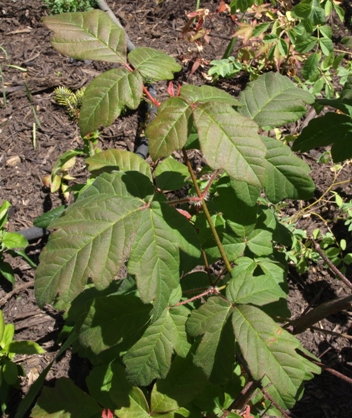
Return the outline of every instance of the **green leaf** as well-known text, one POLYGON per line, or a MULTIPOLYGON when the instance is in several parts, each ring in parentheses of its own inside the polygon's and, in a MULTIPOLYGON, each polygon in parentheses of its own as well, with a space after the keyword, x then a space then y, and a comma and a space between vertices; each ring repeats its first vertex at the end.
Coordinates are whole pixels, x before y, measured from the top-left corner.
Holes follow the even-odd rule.
POLYGON ((119 150, 111 147, 110 149, 100 152, 89 158, 85 159, 85 161, 88 166, 88 171, 93 173, 94 175, 98 175, 103 172, 120 171, 126 172, 129 171, 137 171, 152 180, 152 177, 149 164, 139 156, 134 153, 124 150, 119 150))
POLYGON ((229 332, 227 323, 232 311, 232 306, 230 302, 216 296, 217 297, 211 297, 197 310, 193 311, 187 323, 187 330, 191 336, 204 335, 194 357, 194 365, 201 367, 212 383, 217 384, 224 383, 229 377, 229 372, 231 375, 234 361, 234 338, 231 332, 229 332), (226 371, 226 365, 230 369, 226 371))
POLYGON ((258 256, 262 256, 269 255, 273 252, 272 233, 266 230, 260 229, 254 229, 246 238, 246 242, 247 246, 251 251, 253 253, 258 256))
POLYGON ((319 39, 319 44, 322 51, 325 56, 329 56, 331 52, 335 51, 334 50, 334 45, 331 39, 329 39, 324 37, 319 39))
POLYGON ((4 328, 3 336, 1 342, 0 340, 1 348, 3 349, 12 342, 14 336, 15 330, 15 328, 13 324, 6 324, 4 328))
MULTIPOLYGON (((230 233, 223 232, 225 233, 218 232, 223 248, 230 262, 234 261, 238 259, 238 257, 242 256, 245 250, 246 246, 243 237, 235 237, 231 230, 230 233)), ((212 257, 213 260, 218 260, 221 256, 219 249, 216 244, 212 236, 202 244, 202 247, 208 256, 212 257)))
POLYGON ((289 78, 278 73, 269 72, 260 76, 254 81, 249 83, 244 91, 241 92, 239 99, 244 105, 239 111, 245 116, 251 118, 261 127, 269 128, 269 129, 295 121, 301 118, 306 112, 305 103, 310 104, 314 102, 314 96, 307 92, 297 87, 289 78))
POLYGON ((179 283, 179 248, 188 254, 195 257, 199 257, 200 253, 198 239, 194 229, 185 218, 174 209, 165 204, 161 204, 157 202, 153 202, 150 209, 144 210, 142 215, 141 224, 136 233, 135 241, 132 247, 130 259, 128 263, 128 269, 130 273, 136 275, 136 280, 142 301, 146 303, 154 301, 154 308, 153 313, 156 320, 168 305, 171 291, 177 287, 179 283))
POLYGON ((305 127, 294 143, 292 149, 295 151, 299 151, 304 152, 314 148, 333 144, 331 150, 332 157, 334 162, 338 162, 343 161, 352 157, 352 149, 351 145, 352 137, 352 122, 351 117, 335 113, 329 112, 323 116, 310 121, 307 127, 305 127))
POLYGON ((127 353, 123 359, 126 366, 126 371, 128 379, 131 383, 140 386, 147 386, 155 379, 162 379, 166 377, 171 365, 171 356, 178 339, 178 333, 175 332, 175 327, 170 315, 169 309, 165 309, 161 316, 147 328, 142 337, 127 353))
POLYGON ((188 319, 190 312, 185 306, 181 305, 179 306, 173 307, 169 310, 170 316, 170 323, 172 323, 173 332, 175 336, 174 343, 174 349, 178 356, 183 357, 187 356, 191 347, 186 331, 186 323, 188 319))
POLYGON ((234 190, 236 194, 236 197, 250 207, 252 207, 255 205, 260 194, 260 189, 247 183, 246 181, 240 181, 232 179, 230 181, 230 185, 234 190))
POLYGON ((241 11, 242 13, 247 11, 247 9, 251 7, 255 2, 255 0, 232 0, 230 4, 231 10, 231 14, 235 14, 238 8, 241 11))
POLYGON ((293 15, 299 18, 304 19, 309 19, 314 26, 324 24, 326 18, 324 9, 320 5, 320 0, 304 0, 294 7, 292 11, 293 15))
POLYGON ((29 355, 34 354, 44 354, 45 350, 36 343, 31 341, 12 341, 4 347, 4 351, 8 353, 21 354, 25 354, 29 355))
POLYGON ((77 334, 73 332, 69 336, 65 342, 64 342, 54 358, 49 364, 41 373, 38 378, 31 386, 28 392, 22 400, 19 405, 16 412, 15 418, 23 418, 37 397, 38 394, 42 389, 45 379, 53 364, 57 359, 59 357, 75 342, 77 338, 77 334))
POLYGON ((345 14, 345 13, 344 9, 337 4, 335 3, 333 3, 333 6, 341 22, 344 22, 345 14))
POLYGON ((50 16, 43 19, 45 25, 55 33, 51 39, 51 43, 56 50, 63 54, 80 60, 91 59, 98 61, 104 61, 124 64, 126 61, 126 43, 124 30, 115 24, 106 13, 100 10, 94 10, 84 13, 68 13, 50 16))
POLYGON ((214 103, 206 103, 198 106, 194 111, 194 119, 199 136, 199 140, 201 148, 208 163, 213 169, 224 169, 234 180, 245 181, 252 186, 259 187, 263 184, 265 172, 264 165, 265 147, 257 133, 257 125, 249 119, 244 117, 228 106, 220 106, 214 103))
POLYGON ((0 312, 0 343, 1 345, 5 329, 5 324, 4 317, 1 309, 0 312))
POLYGON ((170 156, 174 151, 182 148, 185 144, 192 128, 192 112, 190 104, 178 97, 174 97, 165 101, 159 106, 157 115, 148 126, 146 130, 146 135, 149 140, 149 150, 151 157, 155 160, 159 158, 170 156))
POLYGON ((346 48, 351 48, 352 46, 352 36, 346 36, 342 38, 341 43, 345 45, 346 48))
POLYGON ((315 81, 315 82, 313 86, 312 93, 313 94, 319 94, 323 88, 325 84, 325 79, 322 77, 315 81))
POLYGON ((343 92, 342 92, 340 97, 335 99, 317 99, 316 102, 317 105, 328 106, 338 109, 342 112, 351 117, 352 117, 352 103, 351 99, 343 97, 343 92))
POLYGON ((121 408, 114 411, 115 415, 120 418, 150 418, 149 407, 146 399, 141 389, 137 387, 133 387, 129 393, 129 405, 121 408))
POLYGON ((0 228, 3 228, 7 222, 8 220, 8 211, 11 206, 11 204, 7 201, 5 199, 0 207, 0 228))
POLYGON ((195 397, 203 391, 208 382, 206 377, 201 368, 194 365, 193 360, 193 354, 191 353, 184 359, 176 356, 172 363, 172 365, 168 374, 165 379, 157 381, 153 388, 151 395, 151 408, 154 413, 159 413, 175 410, 190 403, 195 397))
POLYGON ((237 304, 251 304, 261 306, 278 300, 282 298, 286 299, 287 295, 286 294, 272 277, 264 275, 254 276, 253 274, 256 267, 256 263, 252 263, 247 270, 240 271, 236 266, 231 273, 232 278, 228 284, 226 291, 227 298, 231 301, 237 304))
POLYGON ((36 403, 35 407, 32 409, 31 416, 33 418, 67 418, 71 417, 80 418, 100 418, 102 413, 102 409, 94 399, 76 386, 70 379, 65 378, 61 378, 56 381, 55 388, 44 387, 42 392, 36 403))
POLYGON ((89 276, 98 289, 106 288, 114 278, 125 261, 128 255, 141 221, 143 212, 142 208, 146 203, 141 197, 153 192, 154 188, 147 177, 137 172, 131 172, 125 173, 115 172, 111 174, 103 174, 65 211, 63 216, 53 223, 52 227, 58 229, 50 236, 48 244, 42 254, 36 274, 35 287, 37 299, 39 305, 52 302, 58 292, 60 296, 60 306, 65 307, 83 290, 89 276))
POLYGON ((34 220, 33 224, 38 227, 46 229, 49 228, 51 223, 55 220, 60 217, 66 208, 66 205, 62 205, 45 213, 34 220))
POLYGON ((15 284, 14 272, 10 264, 4 261, 0 261, 0 274, 13 285, 15 284))
POLYGON ((289 46, 286 40, 279 38, 277 46, 278 46, 279 52, 283 55, 281 56, 285 57, 289 55, 289 46))
POLYGON ((113 373, 111 384, 110 395, 111 399, 117 407, 114 412, 117 417, 122 418, 146 418, 150 417, 148 404, 142 391, 140 388, 134 387, 131 384, 126 378, 125 370, 122 365, 114 363, 111 366, 113 373))
POLYGON ((303 160, 294 155, 290 148, 279 141, 268 137, 261 137, 267 149, 266 162, 266 168, 265 191, 267 196, 271 202, 276 203, 286 198, 293 199, 310 199, 313 195, 315 187, 313 181, 308 175, 310 168, 303 160))
POLYGON ((58 159, 56 161, 52 169, 52 176, 57 175, 55 174, 60 174, 62 170, 66 170, 65 167, 66 164, 71 161, 74 161, 74 157, 82 154, 82 150, 75 149, 73 150, 69 150, 60 155, 58 159))
POLYGON ((146 47, 139 47, 131 51, 128 55, 128 60, 138 72, 140 72, 143 77, 154 80, 169 80, 173 79, 173 73, 181 71, 182 67, 171 57, 162 51, 146 47))
POLYGON ((307 59, 303 66, 302 71, 302 75, 305 79, 306 80, 312 80, 316 78, 316 76, 320 74, 319 69, 318 70, 320 56, 317 52, 313 52, 307 59))
POLYGON ((320 33, 325 37, 329 39, 331 39, 333 34, 331 26, 327 25, 322 25, 324 26, 320 26, 319 29, 320 33))
POLYGON ((244 358, 254 379, 261 380, 265 375, 279 396, 274 398, 283 409, 288 409, 293 406, 300 392, 303 381, 313 378, 313 373, 320 373, 319 367, 309 362, 299 355, 296 350, 301 349, 301 344, 297 339, 277 325, 273 320, 262 311, 254 306, 244 305, 237 305, 232 316, 232 321, 234 332, 244 358))
POLYGON ((313 25, 317 25, 324 24, 326 19, 325 10, 321 7, 320 2, 320 0, 311 0, 311 10, 309 15, 309 19, 310 19, 313 25))
POLYGON ((131 72, 123 68, 117 68, 105 72, 93 80, 86 89, 82 101, 82 107, 80 111, 79 124, 82 137, 98 129, 101 125, 105 127, 111 125, 125 107, 132 109, 136 109, 139 105, 143 92, 143 81, 141 75, 135 71, 131 72))
POLYGON ((102 365, 94 367, 91 371, 89 375, 86 379, 86 383, 90 394, 99 404, 105 406, 103 407, 108 408, 114 411, 115 405, 111 399, 109 392, 112 386, 112 381, 114 373, 111 364, 107 365, 102 365))
POLYGON ((298 39, 296 45, 295 43, 295 48, 296 52, 298 52, 302 54, 304 54, 310 51, 316 46, 318 42, 318 38, 317 38, 313 36, 309 36, 311 37, 301 39, 303 38, 298 39))
POLYGON ((288 287, 286 281, 286 272, 285 267, 278 262, 273 261, 267 258, 259 258, 255 259, 256 264, 257 264, 266 276, 271 276, 272 279, 278 284, 288 293, 288 287))
POLYGON ((255 26, 253 30, 252 37, 257 37, 266 31, 270 27, 271 23, 272 22, 264 22, 266 23, 262 23, 255 25, 255 26))
POLYGON ((231 106, 242 106, 242 103, 240 102, 228 93, 215 87, 202 85, 204 86, 199 87, 191 85, 185 85, 181 87, 180 92, 181 96, 188 101, 194 103, 215 102, 227 104, 231 106))
POLYGON ((239 61, 235 61, 233 57, 228 57, 230 58, 226 58, 219 60, 213 60, 209 63, 212 67, 208 70, 208 73, 211 77, 212 75, 224 77, 231 77, 242 70, 242 65, 239 61))
POLYGON ((187 180, 190 176, 187 166, 177 161, 173 157, 169 157, 159 163, 156 168, 154 172, 155 176, 155 180, 158 188, 168 191, 177 190, 190 183, 187 180))
POLYGON ((24 248, 28 245, 28 241, 27 240, 23 235, 16 233, 12 233, 4 231, 3 230, 2 240, 2 244, 8 249, 20 248, 24 248))
POLYGON ((217 187, 217 194, 219 195, 214 198, 214 202, 217 208, 225 217, 227 223, 237 236, 244 238, 250 234, 254 229, 256 224, 257 219, 258 205, 253 205, 249 206, 237 196, 237 191, 228 186, 228 183, 221 184, 221 180, 220 180, 217 187))
POLYGON ((18 366, 9 359, 5 357, 2 361, 4 362, 2 366, 2 371, 3 377, 8 385, 15 385, 18 379, 18 366))
POLYGON ((79 332, 80 341, 84 347, 90 347, 95 354, 97 354, 117 344, 129 342, 135 343, 141 330, 144 328, 149 321, 149 314, 151 310, 151 305, 143 304, 139 298, 133 295, 111 295, 106 297, 101 297, 94 300, 91 305, 88 313, 79 332))

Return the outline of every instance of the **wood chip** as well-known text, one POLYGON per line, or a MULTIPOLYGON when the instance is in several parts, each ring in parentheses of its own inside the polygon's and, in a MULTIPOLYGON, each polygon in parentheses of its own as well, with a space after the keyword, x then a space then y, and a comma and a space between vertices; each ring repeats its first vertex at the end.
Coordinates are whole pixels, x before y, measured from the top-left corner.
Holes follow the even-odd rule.
POLYGON ((6 166, 8 166, 15 167, 21 163, 21 160, 19 156, 17 155, 10 157, 6 162, 6 166))

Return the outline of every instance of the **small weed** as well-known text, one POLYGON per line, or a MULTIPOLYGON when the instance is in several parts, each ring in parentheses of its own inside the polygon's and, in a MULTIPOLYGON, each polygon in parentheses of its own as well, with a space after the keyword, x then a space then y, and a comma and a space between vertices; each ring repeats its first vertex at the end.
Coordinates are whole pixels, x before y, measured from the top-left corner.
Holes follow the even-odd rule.
POLYGON ((0 274, 14 286, 14 274, 13 270, 11 266, 8 262, 4 260, 4 255, 8 254, 14 257, 21 256, 31 267, 35 268, 36 266, 23 250, 28 246, 28 242, 25 237, 17 233, 12 232, 8 232, 4 229, 8 221, 8 213, 11 206, 9 202, 5 200, 0 207, 0 274))
POLYGON ((24 376, 25 372, 21 365, 14 361, 15 354, 42 354, 46 352, 37 343, 30 341, 13 341, 15 330, 14 324, 5 324, 4 317, 2 312, 0 309, 0 405, 2 414, 6 413, 7 404, 10 388, 13 387, 20 390, 20 385, 19 376, 24 376))
POLYGON ((44 0, 44 2, 51 12, 51 14, 57 14, 71 12, 83 12, 91 10, 96 7, 96 0, 44 0))

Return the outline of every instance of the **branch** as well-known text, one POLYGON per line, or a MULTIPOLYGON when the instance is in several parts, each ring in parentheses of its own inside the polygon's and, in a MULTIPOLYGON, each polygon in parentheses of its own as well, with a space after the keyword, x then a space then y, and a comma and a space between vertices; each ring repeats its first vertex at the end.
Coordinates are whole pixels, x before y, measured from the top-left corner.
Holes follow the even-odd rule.
POLYGON ((312 310, 306 314, 290 322, 293 327, 293 334, 298 334, 304 332, 308 328, 328 316, 340 311, 352 308, 352 295, 342 298, 335 299, 322 304, 312 310))
POLYGON ((11 297, 25 289, 27 289, 34 286, 34 280, 29 280, 31 281, 27 282, 14 286, 16 287, 10 292, 5 295, 0 301, 0 307, 4 305, 11 297))
MULTIPOLYGON (((96 0, 97 4, 102 11, 106 12, 109 16, 120 28, 124 29, 119 20, 104 0, 96 0)), ((129 52, 136 48, 135 47, 135 46, 131 41, 129 37, 125 31, 127 48, 129 52)))
POLYGON ((323 251, 318 243, 311 237, 312 238, 310 238, 314 246, 314 248, 328 265, 335 275, 341 279, 346 285, 352 289, 352 284, 337 268, 330 260, 323 251))

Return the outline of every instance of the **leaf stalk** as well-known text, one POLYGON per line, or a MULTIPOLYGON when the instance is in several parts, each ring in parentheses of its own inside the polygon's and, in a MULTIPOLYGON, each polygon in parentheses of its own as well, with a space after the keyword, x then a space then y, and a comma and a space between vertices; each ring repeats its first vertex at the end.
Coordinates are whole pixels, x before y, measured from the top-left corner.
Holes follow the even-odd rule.
POLYGON ((217 246, 220 252, 222 258, 228 271, 231 272, 232 268, 221 242, 215 227, 213 223, 203 195, 198 185, 197 180, 194 173, 186 151, 183 147, 182 149, 183 155, 191 177, 194 186, 197 194, 201 201, 202 208, 215 240, 217 246))

